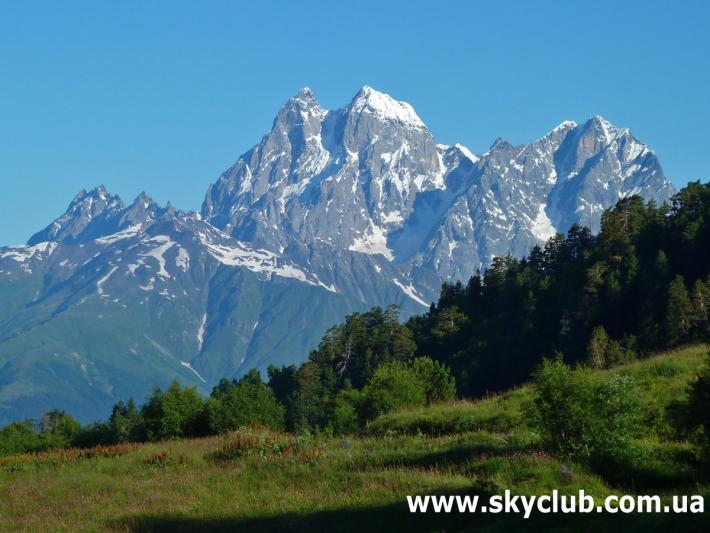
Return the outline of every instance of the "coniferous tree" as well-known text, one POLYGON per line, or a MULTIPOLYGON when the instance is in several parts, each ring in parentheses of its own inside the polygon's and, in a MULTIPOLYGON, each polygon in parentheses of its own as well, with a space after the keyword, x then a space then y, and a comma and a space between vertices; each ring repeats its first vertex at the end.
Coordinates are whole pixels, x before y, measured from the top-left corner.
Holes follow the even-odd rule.
POLYGON ((121 400, 113 407, 111 415, 109 419, 109 429, 112 442, 117 443, 133 442, 143 440, 143 430, 141 417, 132 397, 125 405, 121 400))
POLYGON ((686 288, 682 275, 677 275, 668 287, 668 294, 665 325, 666 329, 666 341, 669 346, 677 345, 687 340, 692 322, 693 314, 693 307, 686 288))
POLYGON ((692 294, 693 316, 692 320, 693 324, 693 333, 696 339, 704 340, 709 338, 710 330, 710 313, 709 309, 710 305, 710 286, 699 279, 694 283, 692 294))
POLYGON ((320 370, 317 363, 310 361, 301 365, 296 374, 296 387, 293 401, 288 413, 289 427, 297 431, 301 431, 324 426, 327 421, 327 414, 330 409, 328 392, 322 384, 320 370))
POLYGON ((296 365, 283 366, 279 368, 274 365, 270 365, 267 370, 269 379, 268 384, 278 401, 286 407, 292 404, 296 388, 296 375, 297 369, 296 365))

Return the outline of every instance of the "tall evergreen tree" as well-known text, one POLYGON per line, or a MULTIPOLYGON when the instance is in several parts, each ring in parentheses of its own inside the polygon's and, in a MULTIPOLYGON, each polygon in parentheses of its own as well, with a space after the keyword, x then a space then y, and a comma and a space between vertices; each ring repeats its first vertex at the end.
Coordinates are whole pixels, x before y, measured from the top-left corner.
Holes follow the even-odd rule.
POLYGON ((125 405, 121 400, 113 407, 109 422, 111 440, 115 443, 135 442, 143 439, 142 422, 140 415, 132 397, 125 405))
POLYGON ((665 324, 666 332, 666 341, 669 346, 677 345, 687 340, 689 331, 691 327, 693 315, 693 307, 687 291, 683 277, 677 274, 668 287, 668 293, 665 324))
POLYGON ((693 316, 693 331, 694 337, 700 340, 705 340, 710 338, 710 286, 699 279, 694 283, 692 294, 693 316))

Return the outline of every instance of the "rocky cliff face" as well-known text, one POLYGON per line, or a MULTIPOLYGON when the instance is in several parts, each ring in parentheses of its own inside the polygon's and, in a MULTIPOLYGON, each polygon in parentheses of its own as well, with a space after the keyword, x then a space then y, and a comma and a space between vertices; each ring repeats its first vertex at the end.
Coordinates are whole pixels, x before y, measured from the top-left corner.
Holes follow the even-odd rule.
POLYGON ((493 257, 511 253, 518 256, 577 222, 598 231, 601 212, 622 197, 637 194, 661 202, 672 196, 673 188, 665 178, 655 154, 632 136, 629 130, 616 128, 599 116, 579 125, 568 120, 529 145, 514 146, 499 138, 484 155, 476 156, 462 146, 439 146, 411 106, 365 86, 342 110, 323 110, 309 89, 301 90, 279 113, 270 132, 210 187, 201 212, 205 220, 240 239, 273 248, 315 250, 332 248, 379 256, 395 264, 415 284, 424 283, 422 289, 428 297, 444 279, 469 277, 476 269, 485 267, 493 257))
POLYGON ((160 207, 143 193, 129 205, 103 188, 79 192, 63 215, 29 239, 27 246, 0 248, 0 422, 37 415, 44 409, 63 407, 85 420, 105 416, 114 402, 132 395, 141 401, 155 383, 163 385, 175 378, 208 391, 219 378, 239 375, 251 368, 302 361, 328 327, 352 311, 396 303, 405 316, 426 310, 444 280, 464 279, 499 255, 524 256, 531 247, 578 222, 598 231, 601 213, 620 198, 634 193, 661 203, 674 193, 653 152, 624 130, 596 116, 580 126, 568 120, 530 145, 515 146, 499 138, 484 155, 475 155, 461 145, 439 146, 411 106, 365 86, 346 107, 336 110, 322 109, 311 90, 303 89, 280 110, 269 133, 209 187, 200 213, 185 213, 168 206, 160 207))

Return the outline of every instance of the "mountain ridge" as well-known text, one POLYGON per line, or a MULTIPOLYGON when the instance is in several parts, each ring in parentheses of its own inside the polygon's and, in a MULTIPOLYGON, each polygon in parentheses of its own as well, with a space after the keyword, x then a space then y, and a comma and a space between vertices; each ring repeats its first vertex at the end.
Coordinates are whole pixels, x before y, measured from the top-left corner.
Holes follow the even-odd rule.
POLYGON ((76 195, 65 212, 20 247, 0 247, 0 369, 8 377, 0 382, 0 417, 38 416, 38 410, 67 405, 86 419, 104 415, 117 398, 142 397, 156 383, 163 385, 176 377, 205 391, 221 377, 237 376, 253 367, 264 371, 268 365, 302 361, 330 325, 350 312, 397 303, 404 317, 424 311, 444 280, 465 279, 500 255, 520 256, 573 224, 585 224, 597 232, 602 211, 632 193, 662 203, 674 193, 654 153, 624 128, 618 128, 597 115, 581 124, 565 121, 532 143, 515 146, 499 137, 484 154, 474 154, 461 144, 439 145, 411 106, 365 85, 342 109, 322 109, 311 89, 302 89, 279 110, 269 132, 209 186, 199 213, 159 205, 142 192, 129 205, 102 186, 76 195))

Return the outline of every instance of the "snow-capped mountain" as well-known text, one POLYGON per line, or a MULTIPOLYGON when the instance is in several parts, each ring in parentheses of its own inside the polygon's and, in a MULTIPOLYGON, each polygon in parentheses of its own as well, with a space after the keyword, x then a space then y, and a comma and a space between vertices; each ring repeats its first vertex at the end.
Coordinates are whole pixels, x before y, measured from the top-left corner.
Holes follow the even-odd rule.
POLYGON ((515 256, 525 255, 533 245, 542 243, 556 233, 565 233, 575 222, 598 232, 602 212, 620 198, 637 194, 660 203, 669 199, 675 190, 664 176, 655 154, 632 136, 630 130, 616 128, 600 117, 594 117, 581 125, 567 120, 530 145, 515 146, 499 138, 484 155, 474 156, 461 146, 439 147, 446 165, 445 189, 421 195, 409 220, 389 240, 399 260, 411 260, 413 268, 434 270, 441 279, 467 279, 477 267, 488 265, 493 257, 510 253, 515 256))
POLYGON ((250 368, 302 361, 327 328, 350 312, 395 303, 405 316, 426 310, 444 280, 465 279, 500 254, 524 255, 533 246, 579 222, 597 231, 602 211, 624 196, 638 194, 661 203, 674 193, 654 153, 624 130, 597 116, 580 125, 568 120, 529 145, 514 146, 499 138, 485 154, 475 155, 461 145, 440 146, 411 106, 366 86, 343 109, 324 110, 309 89, 303 89, 279 111, 270 131, 209 188, 200 214, 159 206, 142 192, 129 206, 102 187, 78 193, 64 214, 21 246, 0 248, 0 422, 39 414, 44 409, 61 407, 86 419, 104 416, 116 400, 134 396, 140 401, 154 384, 164 384, 176 377, 207 392, 219 378, 239 375, 250 368))
POLYGON ((285 247, 291 244, 321 243, 337 248, 381 255, 391 260, 391 252, 387 249, 386 235, 400 226, 419 193, 443 187, 444 166, 431 134, 410 106, 365 86, 345 108, 334 111, 323 110, 309 89, 302 90, 281 109, 269 134, 222 176, 208 191, 202 210, 204 219, 236 236, 271 247, 285 247))
POLYGON ((655 154, 632 136, 630 130, 617 128, 598 116, 581 125, 567 120, 530 145, 515 146, 499 138, 484 155, 477 156, 461 145, 439 146, 411 106, 365 86, 346 107, 336 110, 323 110, 309 89, 302 90, 281 109, 270 132, 209 188, 202 210, 204 219, 239 239, 280 250, 306 247, 310 252, 333 249, 377 255, 394 264, 428 297, 437 291, 441 280, 469 277, 477 268, 485 267, 493 257, 510 253, 521 257, 533 246, 577 223, 598 229, 602 211, 624 196, 638 194, 661 202, 668 199, 674 190, 664 176, 655 154))

